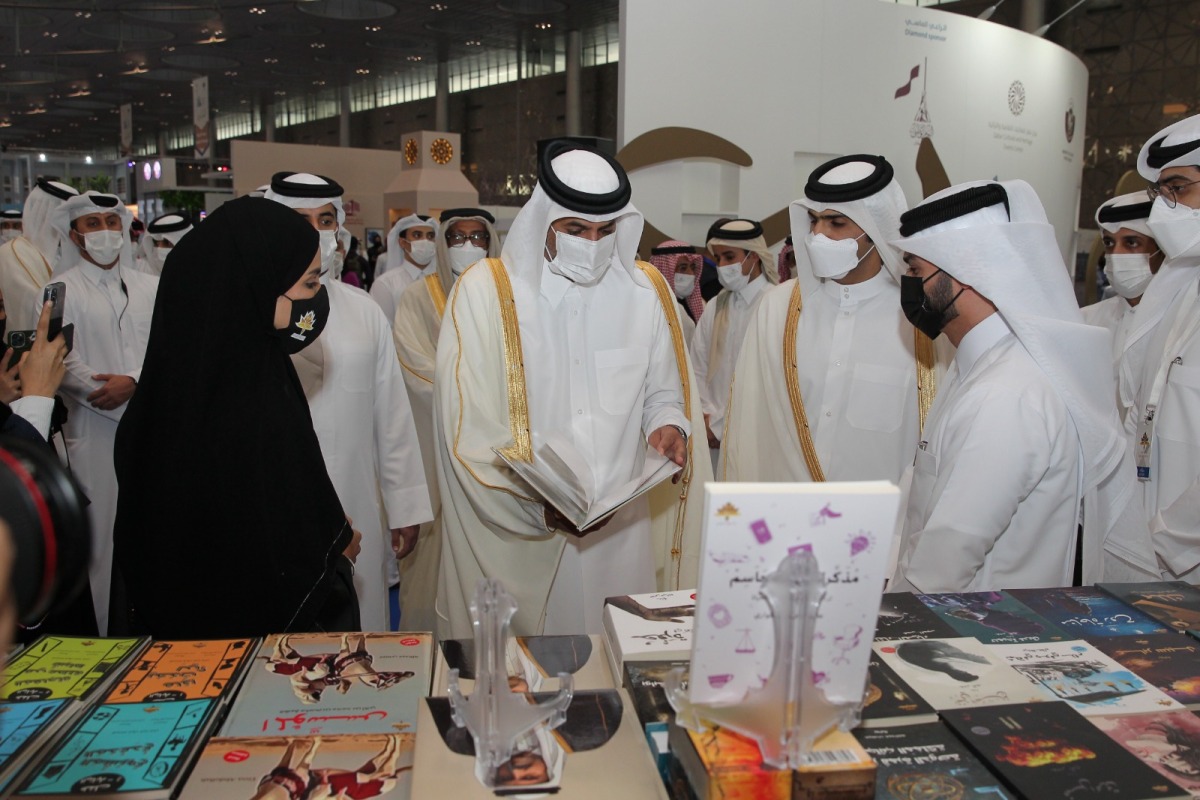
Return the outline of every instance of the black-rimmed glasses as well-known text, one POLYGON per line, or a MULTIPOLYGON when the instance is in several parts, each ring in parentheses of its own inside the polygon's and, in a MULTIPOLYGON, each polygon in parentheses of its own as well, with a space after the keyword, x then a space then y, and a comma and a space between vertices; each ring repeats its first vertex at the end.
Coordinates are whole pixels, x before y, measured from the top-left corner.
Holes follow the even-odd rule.
POLYGON ((458 246, 464 244, 469 240, 472 244, 486 247, 490 242, 490 236, 487 232, 477 231, 469 234, 455 233, 447 233, 445 239, 450 246, 458 246))
POLYGON ((1152 201, 1159 197, 1163 198, 1166 205, 1170 208, 1175 208, 1178 203, 1177 193, 1181 190, 1189 186, 1200 183, 1200 180, 1186 182, 1167 182, 1169 183, 1157 182, 1151 183, 1146 190, 1149 197, 1152 201))

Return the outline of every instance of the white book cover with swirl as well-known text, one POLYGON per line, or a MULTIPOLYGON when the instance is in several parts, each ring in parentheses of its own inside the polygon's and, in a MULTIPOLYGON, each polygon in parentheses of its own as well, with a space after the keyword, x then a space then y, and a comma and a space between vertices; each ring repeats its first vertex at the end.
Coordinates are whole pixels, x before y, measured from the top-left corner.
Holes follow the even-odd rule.
POLYGON ((740 702, 750 690, 760 688, 771 674, 775 652, 772 610, 760 593, 764 581, 792 551, 809 550, 815 557, 827 583, 814 634, 813 676, 815 683, 835 702, 861 702, 892 540, 896 529, 900 491, 888 481, 853 483, 709 483, 706 487, 703 553, 697 601, 689 695, 692 703, 725 704, 740 702))

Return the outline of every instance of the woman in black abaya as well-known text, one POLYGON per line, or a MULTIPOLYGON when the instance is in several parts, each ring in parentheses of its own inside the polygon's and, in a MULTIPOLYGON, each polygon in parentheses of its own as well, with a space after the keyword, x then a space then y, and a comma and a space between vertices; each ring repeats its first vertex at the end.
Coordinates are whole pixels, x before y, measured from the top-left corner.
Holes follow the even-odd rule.
POLYGON ((162 273, 144 365, 137 389, 119 426, 114 454, 120 493, 116 520, 113 619, 118 631, 171 639, 261 635, 274 632, 358 629, 358 616, 349 558, 356 555, 356 541, 327 474, 306 401, 288 355, 315 340, 328 316, 328 299, 319 283, 318 235, 306 220, 287 207, 249 196, 223 204, 172 250, 162 273))

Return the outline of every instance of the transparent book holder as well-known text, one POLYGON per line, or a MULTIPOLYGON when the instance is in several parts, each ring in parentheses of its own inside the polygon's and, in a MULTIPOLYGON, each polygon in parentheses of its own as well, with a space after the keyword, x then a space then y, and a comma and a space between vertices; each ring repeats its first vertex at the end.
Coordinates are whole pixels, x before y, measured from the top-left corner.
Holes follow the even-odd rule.
POLYGON ((497 769, 512 757, 522 737, 541 726, 550 731, 565 722, 567 709, 573 696, 573 682, 570 673, 559 673, 557 695, 543 702, 534 702, 531 696, 510 690, 505 656, 510 633, 510 623, 518 605, 499 580, 487 579, 479 582, 470 608, 473 620, 476 663, 474 687, 470 696, 464 696, 459 685, 458 669, 450 670, 448 689, 454 723, 470 731, 475 747, 475 775, 484 786, 494 789, 497 769))
POLYGON ((792 769, 806 765, 814 742, 837 726, 846 731, 858 723, 862 702, 838 703, 830 700, 813 681, 813 644, 818 611, 825 592, 825 581, 814 555, 804 548, 788 555, 765 581, 761 593, 772 609, 775 648, 771 675, 759 689, 750 689, 740 701, 721 705, 693 704, 684 685, 684 668, 677 668, 666 676, 665 692, 676 713, 676 723, 699 733, 716 724, 757 741, 765 764, 780 769, 792 769))

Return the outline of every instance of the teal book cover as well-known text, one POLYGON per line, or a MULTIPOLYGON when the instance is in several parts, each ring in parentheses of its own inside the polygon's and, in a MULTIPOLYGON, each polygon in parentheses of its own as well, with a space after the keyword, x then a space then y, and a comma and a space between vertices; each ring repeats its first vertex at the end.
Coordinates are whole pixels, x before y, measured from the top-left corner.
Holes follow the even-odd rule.
POLYGON ((1073 638, 1052 623, 1034 612, 1007 592, 989 591, 965 593, 917 594, 917 598, 957 632, 961 636, 971 636, 986 644, 1012 644, 1038 642, 1064 641, 1073 638))

